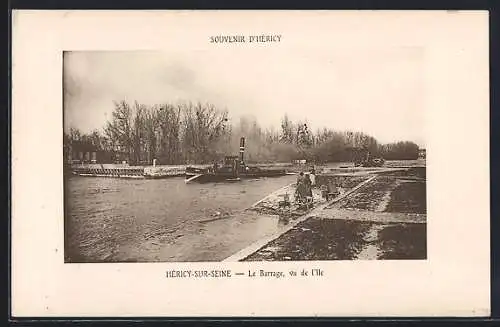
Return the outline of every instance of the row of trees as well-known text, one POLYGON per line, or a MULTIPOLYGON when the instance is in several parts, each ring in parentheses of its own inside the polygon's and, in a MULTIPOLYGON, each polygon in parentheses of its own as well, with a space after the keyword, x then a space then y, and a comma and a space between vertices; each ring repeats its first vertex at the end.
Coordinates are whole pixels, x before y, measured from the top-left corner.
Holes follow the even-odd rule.
POLYGON ((417 158, 419 153, 419 149, 418 145, 412 142, 404 141, 394 143, 382 145, 380 149, 381 156, 388 160, 409 160, 417 158))
POLYGON ((237 154, 240 136, 245 136, 247 140, 245 156, 247 162, 288 162, 295 159, 305 159, 321 162, 351 161, 353 149, 363 148, 375 155, 383 156, 387 159, 416 159, 418 155, 418 146, 411 142, 400 142, 392 144, 379 144, 375 138, 360 132, 345 131, 341 132, 325 128, 312 132, 306 121, 293 122, 286 114, 282 119, 280 129, 263 129, 254 118, 244 117, 237 123, 230 124, 227 110, 220 110, 211 104, 190 103, 167 104, 148 106, 137 103, 130 104, 125 101, 115 102, 111 118, 101 132, 97 130, 85 135, 73 128, 64 137, 65 147, 70 147, 78 144, 79 148, 91 148, 106 154, 110 161, 116 160, 119 155, 128 159, 130 163, 150 163, 156 158, 161 164, 208 163, 221 158, 225 155, 237 154))

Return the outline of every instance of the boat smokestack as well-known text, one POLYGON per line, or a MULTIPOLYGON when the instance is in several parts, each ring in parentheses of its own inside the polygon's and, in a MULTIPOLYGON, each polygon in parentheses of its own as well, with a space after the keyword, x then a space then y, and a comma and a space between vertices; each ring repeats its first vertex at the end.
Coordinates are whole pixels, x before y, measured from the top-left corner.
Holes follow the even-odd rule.
POLYGON ((245 139, 246 138, 242 137, 240 139, 240 162, 243 163, 244 161, 244 157, 245 143, 245 139))

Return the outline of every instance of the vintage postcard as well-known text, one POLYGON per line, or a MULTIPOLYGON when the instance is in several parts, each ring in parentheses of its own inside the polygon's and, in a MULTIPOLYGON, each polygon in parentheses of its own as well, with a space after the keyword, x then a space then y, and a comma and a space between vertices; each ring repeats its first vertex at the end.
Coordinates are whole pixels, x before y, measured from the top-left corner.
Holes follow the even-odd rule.
POLYGON ((12 294, 13 316, 485 316, 489 314, 489 186, 488 12, 350 11, 143 11, 64 11, 16 11, 13 17, 13 93, 12 294))

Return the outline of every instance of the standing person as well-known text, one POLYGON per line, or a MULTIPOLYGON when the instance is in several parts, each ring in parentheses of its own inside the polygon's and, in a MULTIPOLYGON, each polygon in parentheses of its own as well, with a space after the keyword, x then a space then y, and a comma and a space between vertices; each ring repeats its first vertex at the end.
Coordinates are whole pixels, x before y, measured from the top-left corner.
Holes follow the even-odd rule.
POLYGON ((309 174, 306 174, 304 180, 304 192, 305 197, 312 197, 312 182, 309 174))
POLYGON ((312 188, 316 187, 316 182, 315 178, 316 178, 315 174, 315 170, 316 169, 312 168, 310 174, 311 186, 312 188))
POLYGON ((296 185, 298 189, 299 187, 299 186, 303 181, 304 177, 304 173, 302 172, 301 171, 297 177, 296 185))
POLYGON ((304 174, 305 173, 301 172, 300 173, 297 177, 296 187, 295 196, 296 200, 301 200, 304 196, 304 174))

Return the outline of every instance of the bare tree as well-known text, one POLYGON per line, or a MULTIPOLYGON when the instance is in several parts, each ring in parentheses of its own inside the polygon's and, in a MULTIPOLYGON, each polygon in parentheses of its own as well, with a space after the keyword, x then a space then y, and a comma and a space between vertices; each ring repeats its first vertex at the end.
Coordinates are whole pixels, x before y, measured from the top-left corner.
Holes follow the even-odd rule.
POLYGON ((132 130, 132 111, 130 105, 126 101, 114 102, 115 107, 112 113, 112 119, 107 124, 105 128, 105 134, 110 139, 115 151, 126 152, 131 159, 132 155, 133 139, 132 130))
POLYGON ((64 141, 66 152, 73 141, 82 144, 91 144, 94 148, 101 149, 112 154, 118 152, 125 154, 129 161, 137 163, 147 161, 150 165, 155 158, 164 164, 176 164, 189 162, 198 163, 207 163, 228 154, 235 154, 238 149, 239 138, 244 135, 247 139, 246 160, 255 162, 276 161, 288 161, 301 158, 322 161, 340 161, 349 160, 352 149, 360 148, 368 150, 373 154, 382 153, 389 158, 413 158, 418 151, 418 146, 411 142, 399 142, 381 146, 374 137, 361 132, 347 131, 337 131, 325 127, 313 133, 305 121, 294 122, 285 114, 282 119, 280 130, 263 129, 253 117, 242 117, 237 125, 230 124, 227 109, 221 110, 211 103, 184 103, 172 104, 168 103, 151 106, 136 103, 132 106, 125 101, 115 102, 111 118, 102 132, 94 131, 87 135, 75 129, 71 129, 64 137, 64 141))

